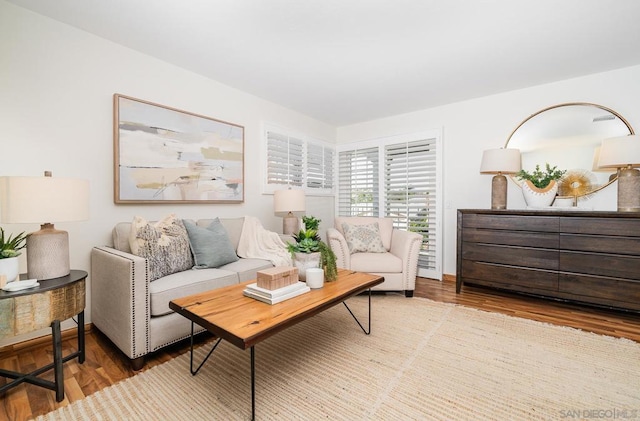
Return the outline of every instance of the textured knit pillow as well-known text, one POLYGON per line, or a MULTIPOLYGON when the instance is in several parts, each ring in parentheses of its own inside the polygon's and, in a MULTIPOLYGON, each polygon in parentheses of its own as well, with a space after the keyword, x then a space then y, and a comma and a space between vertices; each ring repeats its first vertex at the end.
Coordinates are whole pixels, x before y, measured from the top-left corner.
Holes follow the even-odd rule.
POLYGON ((172 214, 155 223, 147 222, 144 218, 136 216, 133 220, 131 228, 130 244, 132 253, 148 260, 151 281, 170 274, 193 268, 193 259, 191 254, 187 232, 181 220, 172 214))
POLYGON ((343 222, 342 227, 350 253, 366 252, 379 253, 384 253, 386 250, 382 242, 379 230, 378 223, 365 224, 361 225, 351 225, 343 222))
POLYGON ((233 246, 229 238, 227 231, 218 218, 215 218, 207 228, 201 227, 190 221, 186 220, 183 221, 188 233, 189 240, 195 261, 195 268, 216 268, 228 263, 235 262, 239 259, 233 246))

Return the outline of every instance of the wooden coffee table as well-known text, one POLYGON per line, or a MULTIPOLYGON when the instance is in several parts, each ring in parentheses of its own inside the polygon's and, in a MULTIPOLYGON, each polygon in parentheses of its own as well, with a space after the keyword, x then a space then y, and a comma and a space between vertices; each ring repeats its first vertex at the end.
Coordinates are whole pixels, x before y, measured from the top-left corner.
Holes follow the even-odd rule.
POLYGON ((371 327, 371 287, 383 282, 385 278, 376 275, 339 269, 337 281, 325 283, 323 288, 317 289, 274 305, 267 304, 243 295, 243 291, 247 285, 256 281, 250 281, 189 296, 171 301, 169 307, 176 312, 191 320, 191 374, 195 375, 223 339, 242 349, 251 348, 251 391, 252 419, 255 419, 255 344, 285 329, 342 302, 365 334, 369 335, 371 327), (194 324, 200 325, 219 338, 214 344, 211 350, 197 368, 193 369, 193 342, 194 324), (368 290, 369 292, 368 324, 366 330, 344 301, 348 298, 368 290))

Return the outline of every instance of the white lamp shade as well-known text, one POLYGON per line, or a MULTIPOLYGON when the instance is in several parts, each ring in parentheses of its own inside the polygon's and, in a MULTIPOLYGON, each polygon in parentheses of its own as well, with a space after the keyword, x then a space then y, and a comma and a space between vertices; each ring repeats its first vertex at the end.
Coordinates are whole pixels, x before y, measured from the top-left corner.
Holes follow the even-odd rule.
POLYGON ((521 168, 521 157, 519 149, 514 149, 502 148, 500 149, 495 149, 485 150, 483 153, 480 170, 481 173, 490 174, 496 174, 500 173, 505 174, 517 173, 521 168))
POLYGON ((277 214, 285 214, 289 212, 304 212, 306 208, 305 199, 305 194, 303 190, 288 189, 286 190, 278 190, 274 192, 274 212, 277 214))
POLYGON ((621 168, 630 166, 635 167, 640 166, 640 136, 635 135, 626 136, 604 139, 600 148, 600 152, 597 164, 599 168, 621 168))
POLYGON ((591 171, 606 171, 598 166, 599 163, 601 146, 597 146, 594 150, 594 152, 591 171))
POLYGON ((16 177, 10 176, 8 177, 0 177, 0 221, 7 223, 49 223, 87 220, 89 216, 89 184, 87 180, 52 177, 16 177))

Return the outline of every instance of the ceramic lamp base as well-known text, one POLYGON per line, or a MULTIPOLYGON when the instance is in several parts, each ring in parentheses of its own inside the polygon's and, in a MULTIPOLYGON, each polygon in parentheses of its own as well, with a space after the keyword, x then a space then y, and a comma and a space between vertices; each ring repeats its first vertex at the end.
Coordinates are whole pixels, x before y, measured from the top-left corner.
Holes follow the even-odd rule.
POLYGON ((621 170, 618 176, 618 211, 623 212, 640 212, 640 170, 631 168, 621 170))
POLYGON ((290 235, 297 234, 300 228, 299 224, 299 220, 296 216, 291 213, 290 212, 287 216, 283 217, 283 234, 290 235))
POLYGON ((507 180, 505 176, 500 174, 494 176, 492 180, 492 184, 491 209, 506 209, 507 203, 507 180))
POLYGON ((27 256, 27 270, 29 278, 41 280, 57 278, 68 275, 70 271, 69 244, 67 232, 55 229, 52 224, 44 224, 39 231, 30 234, 27 238, 26 244, 27 256))

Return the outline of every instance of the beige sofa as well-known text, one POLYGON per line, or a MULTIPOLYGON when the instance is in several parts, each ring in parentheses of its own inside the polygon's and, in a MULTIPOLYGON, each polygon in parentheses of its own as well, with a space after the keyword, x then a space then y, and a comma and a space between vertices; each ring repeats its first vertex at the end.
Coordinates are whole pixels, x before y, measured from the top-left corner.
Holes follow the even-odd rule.
POLYGON ((386 281, 373 288, 374 290, 393 291, 403 291, 406 297, 412 297, 415 289, 419 252, 424 238, 419 234, 393 228, 393 220, 389 218, 361 217, 335 217, 334 228, 327 229, 327 238, 329 247, 335 252, 338 267, 381 275, 386 281), (352 226, 377 224, 381 242, 380 248, 375 252, 359 252, 351 253, 343 228, 344 223, 352 226))
MULTIPOLYGON (((91 254, 91 322, 102 332, 131 360, 133 369, 143 368, 145 355, 190 336, 191 325, 188 320, 169 309, 169 303, 172 299, 254 279, 257 271, 274 266, 268 259, 244 258, 220 267, 185 271, 168 275, 150 282, 147 259, 132 254, 129 243, 131 223, 116 224, 113 230, 113 246, 93 247, 91 254)), ((237 250, 245 218, 219 218, 236 250, 237 250)), ((205 227, 212 223, 211 218, 195 221, 198 226, 205 227)), ((196 325, 198 333, 205 330, 196 325)))

